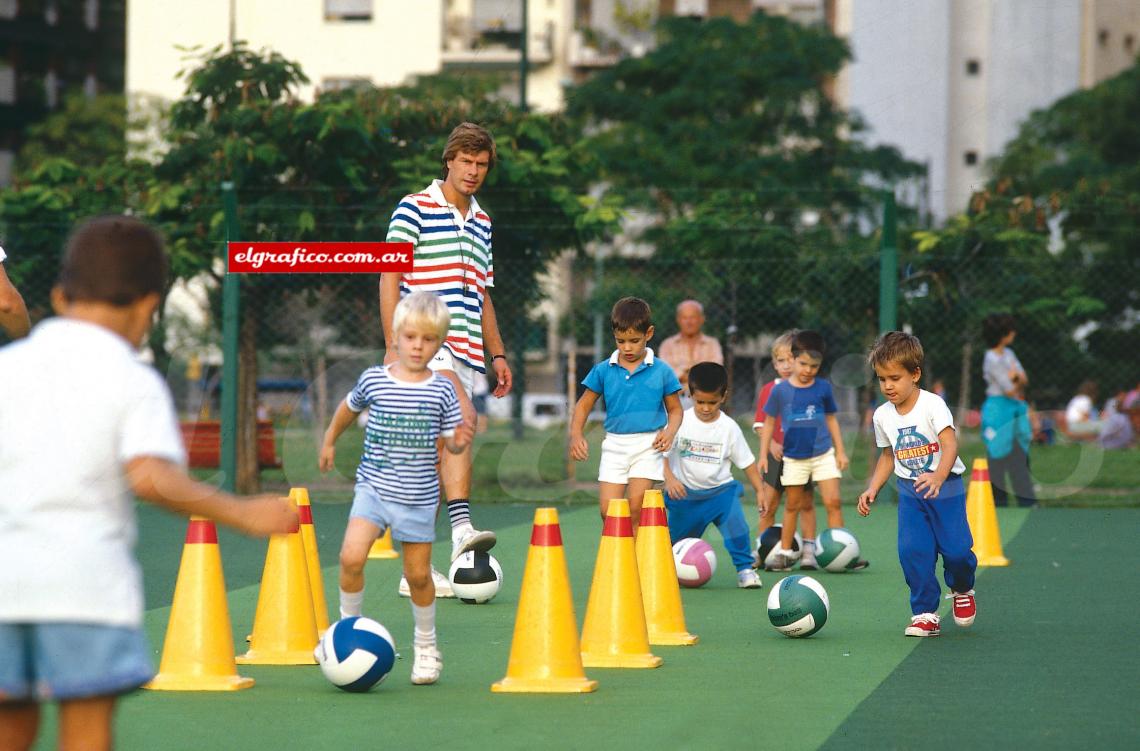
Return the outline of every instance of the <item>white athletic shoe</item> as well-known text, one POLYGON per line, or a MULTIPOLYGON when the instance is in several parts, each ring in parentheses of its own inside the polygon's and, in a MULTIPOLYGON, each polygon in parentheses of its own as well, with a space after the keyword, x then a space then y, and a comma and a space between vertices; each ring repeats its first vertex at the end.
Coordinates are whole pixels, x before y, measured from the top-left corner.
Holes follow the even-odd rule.
MULTIPOLYGON (((431 569, 431 573, 436 592, 436 598, 454 598, 454 594, 448 577, 433 567, 431 569)), ((411 597, 410 588, 405 576, 402 576, 398 587, 398 594, 402 597, 411 597)))
POLYGON ((737 576, 737 584, 738 588, 754 589, 762 587, 761 579, 755 571, 749 568, 744 570, 738 571, 737 576))
POLYGON ((411 682, 416 685, 427 685, 436 683, 440 677, 442 669, 442 655, 436 646, 413 646, 414 658, 411 674, 411 682))
POLYGON ((477 530, 468 524, 462 531, 458 531, 453 540, 452 561, 456 560, 462 554, 469 551, 486 552, 495 546, 498 538, 494 532, 477 530))

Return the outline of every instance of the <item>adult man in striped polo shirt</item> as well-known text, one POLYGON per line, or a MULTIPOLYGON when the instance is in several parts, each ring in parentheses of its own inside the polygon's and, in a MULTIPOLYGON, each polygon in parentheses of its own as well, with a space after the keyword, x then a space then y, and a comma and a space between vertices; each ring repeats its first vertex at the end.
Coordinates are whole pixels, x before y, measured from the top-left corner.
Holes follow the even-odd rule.
MULTIPOLYGON (((443 298, 451 314, 451 324, 446 341, 430 366, 453 381, 465 421, 475 424, 477 416, 471 398, 476 378, 485 378, 488 363, 496 379, 493 396, 503 397, 512 389, 512 375, 506 359, 489 290, 494 282, 491 220, 474 198, 495 161, 496 151, 491 133, 472 123, 462 123, 451 132, 442 154, 443 178, 435 180, 422 191, 404 197, 393 213, 387 233, 387 242, 413 242, 413 271, 406 273, 383 273, 380 282, 380 313, 387 349, 384 364, 395 360, 395 337, 392 331, 393 310, 401 297, 415 291, 432 291, 443 298)), ((487 551, 497 542, 494 532, 475 530, 471 523, 469 503, 473 453, 470 445, 462 454, 442 453, 441 478, 452 528, 453 560, 467 550, 487 551)), ((438 596, 452 596, 447 577, 433 570, 438 596)), ((399 593, 405 594, 407 584, 402 580, 399 593)))

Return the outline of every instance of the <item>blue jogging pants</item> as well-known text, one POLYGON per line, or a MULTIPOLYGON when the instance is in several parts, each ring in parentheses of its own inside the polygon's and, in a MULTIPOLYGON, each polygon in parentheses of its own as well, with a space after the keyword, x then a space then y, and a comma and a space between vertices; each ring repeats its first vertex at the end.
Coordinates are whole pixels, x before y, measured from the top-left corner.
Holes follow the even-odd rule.
POLYGON ((924 500, 915 492, 913 480, 898 479, 898 548, 900 561, 911 595, 912 614, 937 613, 940 603, 941 590, 936 575, 936 558, 942 555, 945 583, 954 592, 967 592, 973 588, 977 563, 976 555, 971 550, 973 542, 966 515, 966 495, 961 476, 951 475, 942 486, 938 497, 924 500))

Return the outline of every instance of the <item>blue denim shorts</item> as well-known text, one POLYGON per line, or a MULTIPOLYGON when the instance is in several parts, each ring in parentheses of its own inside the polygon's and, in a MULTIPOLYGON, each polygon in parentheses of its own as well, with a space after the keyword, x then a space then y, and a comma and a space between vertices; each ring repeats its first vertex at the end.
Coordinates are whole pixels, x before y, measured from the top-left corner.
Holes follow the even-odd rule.
POLYGON ((0 623, 0 702, 66 700, 122 694, 136 689, 151 679, 154 673, 150 647, 142 630, 138 628, 74 623, 0 623))
POLYGON ((382 535, 386 529, 391 529, 393 538, 402 542, 421 543, 432 543, 435 539, 435 523, 437 504, 426 506, 414 506, 383 500, 377 490, 367 483, 356 483, 354 490, 354 498, 349 517, 358 517, 378 526, 382 535))

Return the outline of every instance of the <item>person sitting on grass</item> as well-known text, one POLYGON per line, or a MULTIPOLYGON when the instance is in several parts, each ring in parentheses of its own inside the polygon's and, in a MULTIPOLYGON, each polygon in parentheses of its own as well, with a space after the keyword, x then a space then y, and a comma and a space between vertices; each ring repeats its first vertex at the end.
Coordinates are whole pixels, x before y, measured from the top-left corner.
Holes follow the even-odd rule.
POLYGON ((436 464, 438 456, 437 439, 442 437, 447 451, 460 455, 472 441, 475 426, 462 420, 458 396, 452 381, 428 367, 447 334, 451 318, 445 303, 431 292, 414 292, 395 305, 392 329, 396 344, 397 362, 368 368, 336 411, 325 434, 318 461, 322 473, 335 468, 335 441, 368 408, 363 451, 356 475, 354 498, 340 553, 339 597, 341 618, 362 614, 365 564, 373 542, 390 528, 393 538, 402 542, 405 577, 409 584, 414 622, 412 684, 423 685, 438 682, 443 666, 435 629, 435 587, 430 569, 440 488, 436 464))
POLYGON ((81 224, 68 240, 51 300, 57 316, 39 323, 29 337, 0 349, 0 420, 5 434, 0 442, 0 725, 0 749, 19 750, 32 747, 39 728, 42 702, 58 701, 58 747, 65 749, 109 749, 112 745, 112 718, 118 699, 153 678, 152 652, 144 632, 142 573, 133 551, 138 531, 134 496, 180 514, 204 516, 255 537, 296 531, 299 515, 287 498, 265 495, 244 500, 192 479, 185 471, 185 453, 170 391, 157 372, 137 358, 168 284, 169 264, 162 239, 154 229, 128 216, 105 216, 81 224))
POLYGON ((966 492, 961 478, 966 468, 958 454, 958 438, 951 411, 942 399, 919 387, 925 355, 918 337, 898 331, 884 333, 871 349, 869 359, 887 402, 877 408, 873 419, 877 446, 882 450, 867 487, 858 499, 858 513, 865 517, 870 514, 876 495, 893 473, 897 476, 899 557, 910 592, 911 624, 904 629, 905 636, 928 637, 940 635, 939 601, 941 592, 935 566, 938 555, 942 556, 946 584, 950 587, 954 622, 961 627, 970 627, 976 616, 974 585, 977 561, 972 549, 973 541, 966 514, 966 492))
POLYGON ((668 364, 654 356, 653 350, 647 346, 654 333, 649 305, 641 299, 626 296, 614 304, 611 313, 611 324, 617 348, 608 359, 594 366, 582 382, 585 390, 575 406, 570 429, 570 455, 576 461, 586 461, 590 449, 583 433, 588 417, 599 397, 604 397, 606 437, 602 444, 599 471, 599 507, 604 520, 610 500, 625 498, 629 500, 631 523, 636 534, 644 492, 664 479, 663 456, 669 449, 680 425, 683 412, 680 401, 681 384, 668 364))
POLYGON ((674 444, 668 454, 664 469, 669 532, 673 544, 684 538, 700 537, 710 523, 717 526, 737 572, 737 587, 752 589, 762 587, 761 579, 752 568, 753 558, 749 546, 749 529, 739 500, 743 492, 742 484, 732 478, 731 467, 733 463, 743 471, 753 488, 758 506, 763 506, 763 483, 754 457, 746 442, 740 426, 721 411, 727 392, 727 373, 723 365, 703 361, 690 368, 688 382, 693 406, 686 410, 674 444))

